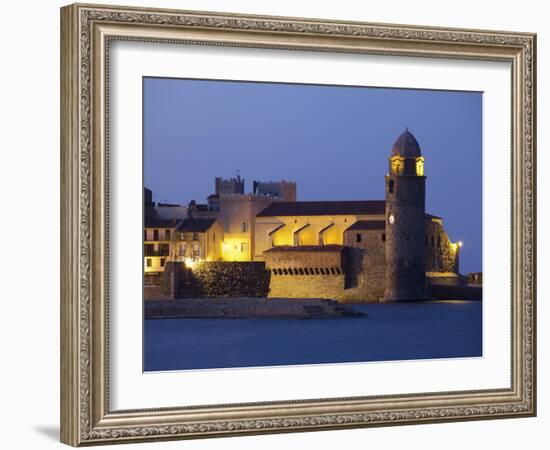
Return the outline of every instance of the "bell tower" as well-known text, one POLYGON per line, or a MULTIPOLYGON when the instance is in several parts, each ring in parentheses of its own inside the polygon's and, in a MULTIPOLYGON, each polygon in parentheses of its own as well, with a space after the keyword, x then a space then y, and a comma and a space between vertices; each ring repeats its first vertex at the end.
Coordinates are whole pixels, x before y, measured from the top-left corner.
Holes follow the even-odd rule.
POLYGON ((386 257, 386 270, 384 300, 389 301, 421 300, 426 298, 425 253, 425 190, 424 159, 421 154, 420 146, 413 134, 406 129, 398 138, 393 146, 389 162, 389 173, 385 176, 386 188, 386 257))

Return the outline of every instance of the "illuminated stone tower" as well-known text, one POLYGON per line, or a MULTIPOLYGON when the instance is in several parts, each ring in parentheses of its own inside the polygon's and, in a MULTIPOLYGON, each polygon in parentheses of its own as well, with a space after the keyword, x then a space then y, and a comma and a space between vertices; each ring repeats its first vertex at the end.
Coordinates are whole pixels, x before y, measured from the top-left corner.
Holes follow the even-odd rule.
POLYGON ((391 301, 419 300, 426 298, 425 275, 425 190, 424 159, 421 155, 420 147, 415 137, 406 129, 397 139, 392 149, 392 153, 389 159, 389 174, 385 176, 386 186, 386 254, 385 301, 391 301))

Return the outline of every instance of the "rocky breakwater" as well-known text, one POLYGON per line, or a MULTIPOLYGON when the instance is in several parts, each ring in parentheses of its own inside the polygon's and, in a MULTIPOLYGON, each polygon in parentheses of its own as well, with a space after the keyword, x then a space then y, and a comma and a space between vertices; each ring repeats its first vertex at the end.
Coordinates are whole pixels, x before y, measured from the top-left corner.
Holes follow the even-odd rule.
POLYGON ((146 319, 175 318, 222 318, 293 319, 320 319, 354 317, 368 317, 363 313, 355 311, 350 307, 342 305, 333 300, 321 299, 249 298, 187 298, 174 300, 146 300, 144 310, 146 319))

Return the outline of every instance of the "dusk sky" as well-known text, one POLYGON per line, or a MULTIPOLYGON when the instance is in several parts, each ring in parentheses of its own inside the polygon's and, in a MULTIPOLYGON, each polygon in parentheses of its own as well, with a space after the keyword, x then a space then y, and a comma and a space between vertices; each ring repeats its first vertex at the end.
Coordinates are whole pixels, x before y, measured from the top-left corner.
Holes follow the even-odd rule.
POLYGON ((463 241, 460 264, 461 273, 482 271, 482 94, 478 92, 459 92, 357 87, 151 78, 144 78, 144 184, 153 191, 155 201, 185 204, 194 199, 199 203, 206 203, 206 197, 214 191, 214 177, 231 178, 238 174, 246 180, 245 190, 251 192, 253 180, 265 181, 282 179, 296 181, 298 200, 359 200, 384 199, 384 176, 388 170, 388 158, 394 142, 407 126, 418 140, 425 160, 426 190, 426 212, 443 217, 445 229, 452 241, 463 241))

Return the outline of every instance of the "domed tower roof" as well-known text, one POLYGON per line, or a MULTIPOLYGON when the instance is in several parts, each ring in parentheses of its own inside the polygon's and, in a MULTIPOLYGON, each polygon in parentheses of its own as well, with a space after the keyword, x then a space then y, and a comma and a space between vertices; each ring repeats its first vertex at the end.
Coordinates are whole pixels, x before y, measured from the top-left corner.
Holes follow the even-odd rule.
POLYGON ((417 140, 416 139, 413 134, 406 129, 398 138, 395 142, 392 149, 392 156, 412 157, 421 157, 421 150, 417 140))

